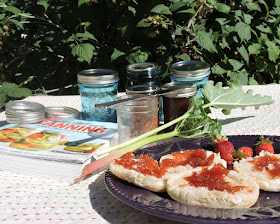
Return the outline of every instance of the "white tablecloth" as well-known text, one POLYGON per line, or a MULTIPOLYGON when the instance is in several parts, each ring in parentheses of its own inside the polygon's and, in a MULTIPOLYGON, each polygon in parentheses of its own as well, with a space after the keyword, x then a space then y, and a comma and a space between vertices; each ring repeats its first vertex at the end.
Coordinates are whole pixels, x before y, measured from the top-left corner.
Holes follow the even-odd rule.
MULTIPOLYGON (((0 223, 9 223, 13 224, 22 223, 99 223, 115 223, 113 224, 124 223, 132 224, 139 223, 177 223, 171 221, 144 213, 128 206, 117 199, 108 192, 104 185, 104 174, 107 167, 96 172, 89 178, 77 184, 69 186, 68 182, 65 182, 31 176, 4 170, 0 166, 0 223)), ((223 115, 220 110, 213 110, 212 116, 218 117, 223 125, 223 133, 228 135, 241 134, 257 134, 280 135, 280 85, 274 84, 269 85, 257 86, 244 86, 244 90, 253 89, 255 93, 272 96, 275 101, 273 105, 262 106, 258 111, 251 107, 244 110, 238 109, 233 110, 230 115, 223 115)), ((41 103, 48 106, 62 105, 81 109, 80 100, 80 96, 36 96, 25 99, 27 100, 41 103)), ((5 124, 5 114, 0 112, 0 121, 2 125, 5 124)))

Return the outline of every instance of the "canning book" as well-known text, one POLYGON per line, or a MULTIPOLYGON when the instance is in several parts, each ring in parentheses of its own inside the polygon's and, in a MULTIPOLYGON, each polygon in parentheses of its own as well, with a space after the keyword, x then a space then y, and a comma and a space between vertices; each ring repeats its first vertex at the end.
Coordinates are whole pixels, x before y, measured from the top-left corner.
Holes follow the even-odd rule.
POLYGON ((10 156, 17 156, 62 162, 82 164, 86 162, 89 158, 94 157, 96 158, 95 153, 104 149, 110 146, 110 142, 117 133, 117 123, 78 120, 68 121, 65 122, 45 120, 43 122, 32 124, 10 124, 0 127, 0 153, 10 156))

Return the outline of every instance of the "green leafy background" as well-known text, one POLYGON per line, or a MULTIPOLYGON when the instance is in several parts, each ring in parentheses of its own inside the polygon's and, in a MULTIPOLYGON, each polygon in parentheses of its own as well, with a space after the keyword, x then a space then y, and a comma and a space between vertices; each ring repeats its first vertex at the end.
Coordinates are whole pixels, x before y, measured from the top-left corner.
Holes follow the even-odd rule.
POLYGON ((12 99, 16 99, 36 94, 78 94, 77 79, 77 71, 92 68, 109 68, 117 70, 120 76, 119 91, 124 91, 126 78, 126 66, 131 63, 148 61, 159 63, 161 83, 169 82, 169 65, 182 60, 199 60, 208 62, 211 66, 211 79, 215 82, 221 82, 226 85, 233 84, 254 84, 279 83, 280 79, 279 69, 280 59, 280 0, 271 1, 257 0, 224 1, 212 0, 169 0, 165 1, 115 0, 63 0, 15 1, 1 0, 0 5, 0 69, 1 75, 0 106, 12 99))

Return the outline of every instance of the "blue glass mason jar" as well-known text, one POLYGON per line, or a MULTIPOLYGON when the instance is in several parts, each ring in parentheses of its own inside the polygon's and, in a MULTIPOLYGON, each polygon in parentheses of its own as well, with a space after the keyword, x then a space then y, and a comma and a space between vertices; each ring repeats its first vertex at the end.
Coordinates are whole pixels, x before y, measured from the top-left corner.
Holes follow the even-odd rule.
POLYGON ((205 84, 208 80, 211 72, 209 64, 205 62, 199 61, 182 61, 172 64, 172 65, 170 69, 170 74, 169 76, 172 82, 191 83, 196 85, 197 87, 197 92, 196 96, 198 97, 202 97, 202 94, 201 89, 205 84))
POLYGON ((78 73, 77 77, 80 91, 82 108, 82 115, 84 120, 96 121, 105 122, 117 122, 117 116, 115 107, 110 108, 106 109, 95 109, 95 104, 98 104, 112 101, 117 100, 118 86, 119 79, 118 72, 113 70, 107 69, 90 69, 88 70, 84 70, 78 73))

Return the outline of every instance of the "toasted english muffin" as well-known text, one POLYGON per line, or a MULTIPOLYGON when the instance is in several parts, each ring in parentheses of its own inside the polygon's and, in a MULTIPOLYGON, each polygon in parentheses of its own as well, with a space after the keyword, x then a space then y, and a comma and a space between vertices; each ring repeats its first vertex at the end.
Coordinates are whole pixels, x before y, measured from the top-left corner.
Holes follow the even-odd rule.
POLYGON ((227 162, 220 157, 220 154, 215 153, 211 151, 200 149, 196 149, 198 150, 188 150, 176 152, 166 155, 161 157, 160 161, 160 165, 161 169, 165 169, 166 171, 163 177, 163 178, 167 180, 175 174, 180 173, 187 171, 201 168, 206 167, 212 167, 216 164, 220 163, 221 164, 225 167, 227 167, 227 162))
POLYGON ((233 167, 234 170, 238 172, 247 176, 256 182, 262 190, 274 192, 279 192, 280 190, 280 154, 273 154, 268 152, 262 151, 261 151, 259 155, 254 157, 250 157, 234 162, 233 167), (257 162, 259 162, 259 168, 256 167, 257 162))
POLYGON ((141 156, 139 159, 135 159, 133 153, 127 153, 120 158, 116 160, 109 165, 109 169, 113 174, 121 179, 134 184, 137 186, 147 189, 154 192, 161 192, 166 190, 166 183, 161 176, 159 167, 158 162, 154 160, 146 155, 141 156), (142 166, 140 165, 146 163, 146 165, 142 166), (152 166, 147 166, 150 164, 152 166), (144 171, 142 172, 138 170, 144 171))
MULTIPOLYGON (((167 191, 171 198, 181 203, 194 206, 206 207, 215 208, 246 208, 250 207, 255 204, 258 198, 259 194, 259 188, 258 184, 247 177, 238 173, 234 171, 230 171, 225 168, 220 164, 218 164, 211 168, 206 168, 186 171, 180 175, 176 175, 168 179, 167 184, 167 191), (227 174, 223 177, 223 181, 229 185, 229 190, 225 190, 223 182, 217 181, 214 176, 207 180, 203 181, 203 177, 202 180, 199 175, 204 172, 212 172, 212 170, 216 170, 221 169, 227 174), (200 180, 200 185, 196 186, 191 180, 200 180), (217 187, 210 187, 207 186, 209 183, 214 185, 218 183, 217 187), (198 175, 200 178, 196 179, 198 175), (236 191, 232 190, 236 188, 236 191)), ((214 173, 217 171, 213 171, 214 173)))

